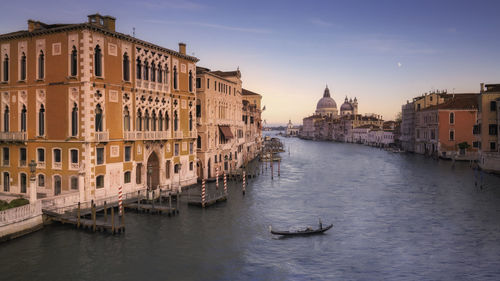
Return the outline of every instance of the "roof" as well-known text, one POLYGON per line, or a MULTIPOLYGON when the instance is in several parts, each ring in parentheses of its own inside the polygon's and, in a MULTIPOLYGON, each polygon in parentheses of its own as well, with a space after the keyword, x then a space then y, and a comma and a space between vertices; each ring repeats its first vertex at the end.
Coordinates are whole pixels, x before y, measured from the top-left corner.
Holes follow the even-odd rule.
POLYGON ((499 92, 500 90, 500 84, 487 84, 485 85, 486 89, 486 92, 499 92))
POLYGON ((453 94, 451 98, 447 99, 444 103, 437 105, 421 110, 421 111, 440 110, 458 109, 465 110, 469 109, 470 110, 478 110, 478 98, 479 94, 473 93, 466 93, 464 94, 453 94))
POLYGON ((242 95, 254 95, 261 96, 260 94, 253 92, 243 88, 242 91, 242 95))
POLYGON ((231 83, 235 84, 236 82, 226 78, 227 77, 236 76, 241 79, 241 75, 239 71, 240 70, 234 71, 229 71, 225 72, 221 71, 211 71, 209 68, 196 66, 196 73, 197 75, 201 75, 208 74, 212 76, 228 82, 231 83), (225 75, 221 75, 222 72, 225 75))
POLYGON ((0 34, 0 41, 12 40, 27 37, 32 37, 40 35, 50 34, 75 30, 87 29, 103 33, 103 34, 111 36, 134 43, 143 45, 147 47, 171 54, 197 63, 199 59, 193 56, 186 55, 176 51, 162 47, 158 45, 138 39, 129 35, 110 30, 95 24, 88 23, 70 24, 47 24, 39 22, 35 22, 40 25, 40 28, 32 31, 24 30, 4 34, 0 34))
POLYGON ((238 76, 236 77, 241 78, 241 72, 238 70, 234 71, 213 71, 214 74, 223 77, 227 77, 238 76))

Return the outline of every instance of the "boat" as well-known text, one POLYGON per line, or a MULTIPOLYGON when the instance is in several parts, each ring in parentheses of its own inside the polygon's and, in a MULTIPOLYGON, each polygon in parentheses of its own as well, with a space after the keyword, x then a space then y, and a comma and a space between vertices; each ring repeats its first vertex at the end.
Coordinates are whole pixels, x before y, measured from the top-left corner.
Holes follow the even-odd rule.
POLYGON ((292 231, 283 231, 273 230, 270 226, 270 230, 271 234, 277 235, 288 236, 303 236, 316 234, 320 234, 325 232, 333 227, 333 224, 331 224, 325 227, 320 226, 319 228, 315 229, 308 227, 300 230, 292 231))

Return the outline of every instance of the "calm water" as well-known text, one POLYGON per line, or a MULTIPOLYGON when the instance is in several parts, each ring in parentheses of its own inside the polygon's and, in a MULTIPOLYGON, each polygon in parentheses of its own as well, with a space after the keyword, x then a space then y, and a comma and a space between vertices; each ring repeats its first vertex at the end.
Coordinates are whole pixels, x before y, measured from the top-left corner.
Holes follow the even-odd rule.
POLYGON ((292 152, 282 153, 281 177, 270 178, 270 169, 258 178, 250 181, 245 198, 240 193, 240 182, 231 186, 229 201, 204 210, 182 204, 179 216, 171 217, 129 213, 126 218, 127 234, 115 236, 78 231, 66 226, 54 225, 28 236, 0 245, 0 280, 273 280, 500 280, 500 177, 484 174, 485 190, 479 191, 474 188, 474 176, 467 163, 457 163, 453 168, 451 162, 431 160, 417 155, 395 154, 360 145, 283 139, 292 152), (278 229, 308 225, 315 226, 320 216, 325 224, 334 223, 334 228, 320 236, 279 239, 273 238, 268 231, 269 224, 278 229))

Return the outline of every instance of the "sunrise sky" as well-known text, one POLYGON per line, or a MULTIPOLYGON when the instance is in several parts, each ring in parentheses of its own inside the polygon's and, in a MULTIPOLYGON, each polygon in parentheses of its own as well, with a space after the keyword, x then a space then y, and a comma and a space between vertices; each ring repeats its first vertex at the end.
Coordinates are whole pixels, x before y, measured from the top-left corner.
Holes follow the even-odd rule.
POLYGON ((286 123, 290 119, 298 125, 304 117, 313 113, 327 83, 339 108, 346 95, 358 98, 360 113, 381 113, 385 119, 393 119, 406 100, 434 89, 446 89, 450 92, 478 92, 480 83, 500 83, 500 15, 500 2, 496 1, 313 1, 154 1, 51 1, 9 1, 9 10, 3 9, 0 19, 0 34, 27 29, 27 18, 49 23, 78 23, 87 21, 87 14, 97 13, 117 17, 117 32, 132 34, 134 26, 136 37, 177 51, 177 42, 187 42, 187 52, 201 59, 198 65, 215 70, 233 70, 240 67, 244 88, 263 94, 263 103, 267 108, 263 115, 268 124, 286 123))

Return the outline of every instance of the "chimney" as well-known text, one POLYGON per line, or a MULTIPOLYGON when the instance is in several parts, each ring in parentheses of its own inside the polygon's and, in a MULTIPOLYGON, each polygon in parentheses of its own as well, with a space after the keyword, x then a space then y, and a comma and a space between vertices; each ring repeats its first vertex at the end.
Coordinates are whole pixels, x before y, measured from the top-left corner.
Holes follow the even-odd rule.
POLYGON ((36 22, 30 19, 28 21, 28 30, 29 32, 33 32, 35 30, 36 22))
POLYGON ((115 24, 116 18, 109 16, 104 16, 103 19, 104 26, 107 30, 115 32, 115 24))
POLYGON ((179 45, 179 53, 183 54, 184 56, 186 53, 186 44, 182 42, 180 42, 179 45))
POLYGON ((480 83, 480 93, 483 93, 484 91, 484 83, 480 83))

